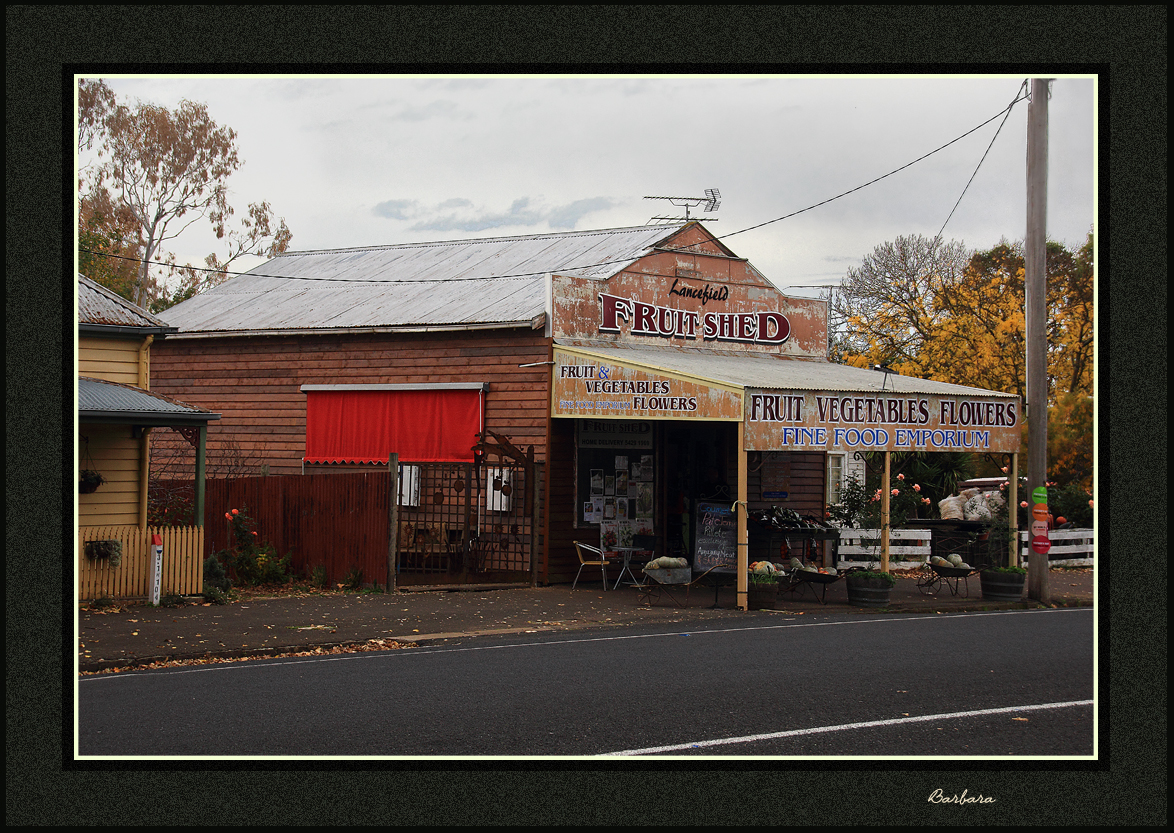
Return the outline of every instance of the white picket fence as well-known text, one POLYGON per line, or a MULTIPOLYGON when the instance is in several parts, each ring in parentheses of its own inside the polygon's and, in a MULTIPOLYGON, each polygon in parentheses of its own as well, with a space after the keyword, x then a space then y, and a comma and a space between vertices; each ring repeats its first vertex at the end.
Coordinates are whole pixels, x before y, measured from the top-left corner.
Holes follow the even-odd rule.
MULTIPOLYGON (((1048 535, 1051 545, 1048 555, 1048 563, 1053 566, 1092 566, 1094 562, 1095 548, 1095 529, 1069 529, 1067 530, 1051 530, 1048 535)), ((1020 559, 1025 564, 1030 554, 1029 532, 1025 530, 1020 530, 1020 559)))
MULTIPOLYGON (((1048 559, 1051 566, 1093 566, 1095 551, 1095 531, 1090 529, 1071 529, 1067 530, 1053 530, 1048 534, 1051 544, 1048 559)), ((903 564, 912 567, 921 565, 931 554, 931 530, 907 529, 891 529, 889 550, 891 565, 901 568, 903 564)), ((846 529, 840 529, 839 556, 839 567, 867 563, 880 558, 880 529, 846 529)), ((1030 551, 1027 530, 1020 532, 1020 559, 1022 564, 1026 564, 1030 551)))
MULTIPOLYGON (((877 529, 846 529, 840 529, 840 538, 838 550, 839 568, 857 565, 864 565, 880 558, 881 546, 881 531, 877 529)), ((915 566, 924 563, 931 554, 931 534, 929 530, 891 529, 889 550, 890 566, 900 568, 904 564, 915 566)))

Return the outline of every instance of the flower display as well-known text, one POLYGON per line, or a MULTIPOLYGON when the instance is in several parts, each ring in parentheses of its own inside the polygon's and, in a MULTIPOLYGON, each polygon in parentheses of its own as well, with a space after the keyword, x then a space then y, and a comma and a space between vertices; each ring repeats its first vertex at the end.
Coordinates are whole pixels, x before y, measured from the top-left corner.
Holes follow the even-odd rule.
POLYGON ((225 512, 230 531, 228 549, 215 554, 229 569, 235 581, 248 586, 285 582, 289 580, 291 555, 279 556, 271 544, 262 541, 254 521, 249 516, 246 507, 225 512))

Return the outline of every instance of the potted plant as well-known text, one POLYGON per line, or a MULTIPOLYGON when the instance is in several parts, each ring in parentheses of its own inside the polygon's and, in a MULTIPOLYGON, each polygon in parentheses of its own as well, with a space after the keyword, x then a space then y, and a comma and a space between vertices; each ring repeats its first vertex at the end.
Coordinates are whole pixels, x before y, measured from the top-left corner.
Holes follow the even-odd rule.
POLYGON ((855 606, 872 607, 886 607, 890 604, 891 591, 896 582, 895 577, 890 573, 875 569, 866 569, 849 571, 845 578, 849 603, 855 606))
POLYGON ((983 599, 993 601, 1018 601, 1022 598, 1027 572, 1025 568, 1014 566, 999 567, 989 566, 983 568, 980 572, 980 580, 983 599))
POLYGON ((105 481, 101 474, 96 471, 89 469, 84 469, 80 471, 79 480, 79 493, 84 494, 94 493, 105 481))
POLYGON ((122 554, 122 543, 117 540, 92 540, 85 542, 84 550, 87 557, 96 560, 106 560, 111 568, 120 566, 122 554))
POLYGON ((751 569, 748 577, 747 596, 748 608, 752 610, 767 609, 774 609, 778 591, 777 577, 773 570, 760 572, 751 569))
POLYGON ((986 556, 989 560, 980 570, 980 580, 983 599, 991 601, 1018 601, 1022 598, 1027 570, 1022 567, 1009 565, 1012 536, 1008 523, 1009 508, 1005 500, 1000 503, 993 515, 988 537, 986 556))

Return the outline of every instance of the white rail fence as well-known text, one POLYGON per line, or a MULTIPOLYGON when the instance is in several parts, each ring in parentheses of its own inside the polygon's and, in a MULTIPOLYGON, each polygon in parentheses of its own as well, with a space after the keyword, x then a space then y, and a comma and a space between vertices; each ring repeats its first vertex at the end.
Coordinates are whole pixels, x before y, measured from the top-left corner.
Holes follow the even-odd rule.
MULTIPOLYGON (((1092 566, 1095 554, 1095 531, 1091 529, 1050 530, 1049 537, 1052 546, 1047 557, 1051 566, 1092 566)), ((881 533, 879 529, 841 529, 838 551, 840 566, 863 564, 880 559, 881 533)), ((902 564, 920 565, 931 556, 931 531, 927 529, 891 529, 890 534, 890 562, 898 566, 902 564)), ((1020 530, 1020 561, 1025 564, 1030 555, 1029 534, 1026 530, 1020 530)))
MULTIPOLYGON (((841 564, 847 562, 847 566, 857 563, 865 563, 879 559, 881 550, 881 531, 877 529, 841 529, 838 553, 841 564)), ((889 551, 890 563, 907 562, 921 564, 931 556, 931 534, 929 530, 900 529, 891 529, 889 551)))
MULTIPOLYGON (((1069 529, 1067 530, 1051 530, 1048 535, 1051 545, 1048 555, 1049 564, 1056 566, 1092 566, 1095 554, 1095 529, 1069 529)), ((1029 534, 1027 530, 1020 530, 1020 559, 1025 562, 1030 555, 1029 534)))

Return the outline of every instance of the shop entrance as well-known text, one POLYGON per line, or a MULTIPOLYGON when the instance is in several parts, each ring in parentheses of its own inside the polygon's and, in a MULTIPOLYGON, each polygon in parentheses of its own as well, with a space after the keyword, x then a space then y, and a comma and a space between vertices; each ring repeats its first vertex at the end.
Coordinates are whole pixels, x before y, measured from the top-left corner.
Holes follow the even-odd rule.
POLYGON ((737 432, 735 423, 722 422, 689 423, 679 422, 664 422, 662 430, 662 442, 664 465, 664 492, 663 531, 667 554, 693 559, 698 504, 706 502, 732 504, 737 494, 737 432))
POLYGON ((605 551, 626 554, 636 563, 663 555, 693 559, 699 505, 709 502, 729 508, 737 495, 737 423, 657 420, 579 420, 575 429, 575 539, 598 545, 605 551))

